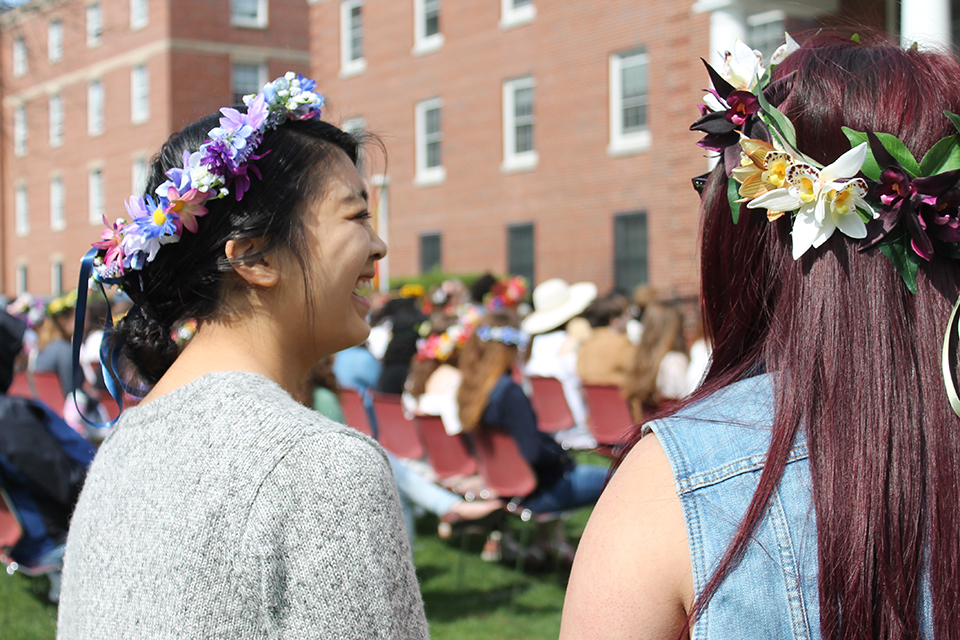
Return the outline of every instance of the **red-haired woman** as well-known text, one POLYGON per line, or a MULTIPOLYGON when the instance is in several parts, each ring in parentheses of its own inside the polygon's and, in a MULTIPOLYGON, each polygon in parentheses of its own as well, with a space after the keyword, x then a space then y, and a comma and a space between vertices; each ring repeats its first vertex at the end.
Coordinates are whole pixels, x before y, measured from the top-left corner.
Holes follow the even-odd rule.
MULTIPOLYGON (((715 348, 705 383, 690 399, 643 426, 654 435, 636 442, 595 509, 580 546, 566 599, 562 638, 960 638, 960 470, 959 424, 941 373, 942 338, 960 289, 957 130, 945 112, 960 113, 960 64, 951 56, 926 53, 857 37, 817 34, 776 54, 770 84, 749 48, 731 53, 727 78, 713 72, 714 90, 696 128, 709 134, 700 145, 723 151, 723 159, 707 179, 702 204, 702 295, 705 326, 715 348), (731 213, 728 186, 738 189, 742 203, 731 213)), ((950 351, 947 370, 956 370, 956 351, 950 351)))

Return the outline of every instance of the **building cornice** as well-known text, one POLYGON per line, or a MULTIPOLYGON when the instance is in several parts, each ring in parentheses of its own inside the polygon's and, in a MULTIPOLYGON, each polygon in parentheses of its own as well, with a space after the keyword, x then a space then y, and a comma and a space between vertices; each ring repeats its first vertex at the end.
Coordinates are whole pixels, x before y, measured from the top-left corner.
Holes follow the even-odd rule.
POLYGON ((68 3, 71 0, 33 0, 17 7, 12 8, 0 14, 0 29, 6 29, 19 26, 33 14, 49 10, 68 3))

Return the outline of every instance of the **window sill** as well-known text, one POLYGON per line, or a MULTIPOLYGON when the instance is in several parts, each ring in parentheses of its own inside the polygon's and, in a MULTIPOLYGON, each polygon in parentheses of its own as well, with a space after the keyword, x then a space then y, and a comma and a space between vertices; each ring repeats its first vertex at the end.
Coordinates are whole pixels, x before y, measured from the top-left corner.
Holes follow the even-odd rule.
POLYGON ((518 27, 533 22, 536 16, 536 5, 530 4, 520 8, 511 10, 502 14, 499 24, 500 29, 506 30, 518 27))
POLYGON ((51 224, 50 230, 54 232, 58 232, 63 230, 66 228, 66 224, 64 222, 60 222, 62 223, 51 224))
POLYGON ((17 229, 15 232, 18 237, 24 237, 28 235, 29 235, 29 229, 23 230, 25 229, 17 229))
POLYGON ((230 24, 231 27, 255 29, 263 30, 268 28, 268 22, 265 20, 253 20, 231 19, 230 24))
POLYGON ((505 158, 501 165, 501 172, 507 174, 531 171, 537 168, 539 159, 537 151, 525 153, 521 155, 517 155, 505 158))
POLYGON ((417 56, 423 56, 437 51, 441 49, 444 43, 444 35, 441 33, 416 40, 412 51, 412 55, 417 56))
POLYGON ((651 146, 651 135, 649 130, 647 130, 625 136, 616 136, 612 138, 607 148, 607 154, 612 157, 632 155, 648 151, 651 146))
POLYGON ((446 174, 445 167, 441 166, 432 168, 419 170, 416 175, 414 181, 414 185, 418 187, 429 187, 441 185, 445 182, 446 174))
POLYGON ((339 74, 339 78, 349 78, 363 73, 366 69, 366 58, 361 58, 357 60, 342 64, 339 74))

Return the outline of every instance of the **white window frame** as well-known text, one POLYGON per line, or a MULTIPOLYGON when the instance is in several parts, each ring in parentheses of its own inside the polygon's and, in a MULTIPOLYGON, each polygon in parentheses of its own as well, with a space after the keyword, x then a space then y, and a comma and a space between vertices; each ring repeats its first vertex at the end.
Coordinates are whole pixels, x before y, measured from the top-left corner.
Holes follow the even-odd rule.
POLYGON ((234 100, 237 104, 241 104, 243 100, 238 100, 237 96, 253 93, 254 94, 258 93, 267 81, 267 65, 261 61, 257 61, 233 60, 231 64, 231 94, 234 100), (256 87, 251 91, 239 92, 237 84, 237 67, 256 68, 256 87))
POLYGON ((648 109, 649 114, 650 65, 649 54, 644 50, 629 51, 609 55, 609 106, 610 140, 607 153, 612 156, 632 154, 648 150, 651 145, 651 134, 649 120, 643 129, 631 132, 623 132, 622 114, 623 104, 622 71, 624 67, 624 61, 637 57, 641 58, 641 63, 647 65, 648 85, 647 89, 648 109))
POLYGON ((434 98, 417 103, 415 110, 415 138, 416 172, 414 182, 416 186, 431 186, 443 183, 446 176, 446 171, 443 162, 443 136, 442 113, 443 101, 439 98, 434 98), (428 139, 426 128, 426 113, 435 109, 441 110, 440 131, 435 133, 428 139), (441 151, 440 158, 440 165, 427 167, 428 149, 428 144, 434 142, 439 143, 441 151))
POLYGON ((63 144, 64 116, 62 95, 58 92, 49 96, 48 101, 48 111, 49 143, 51 147, 56 147, 63 144))
POLYGON ((149 23, 149 0, 130 0, 129 8, 130 10, 130 29, 137 30, 146 27, 149 23))
POLYGON ((237 4, 236 0, 231 0, 230 5, 230 22, 231 26, 263 29, 268 27, 268 0, 256 0, 257 4, 257 8, 256 15, 252 17, 243 14, 237 13, 237 4))
POLYGON ((27 49, 23 35, 18 35, 14 37, 12 44, 12 73, 14 77, 21 77, 27 73, 28 67, 28 60, 27 49))
POLYGON ((63 57, 63 23, 58 17, 49 21, 47 27, 47 46, 48 60, 51 62, 59 62, 63 57))
POLYGON ((62 176, 58 174, 51 177, 49 185, 49 196, 50 228, 53 232, 63 230, 66 226, 64 189, 62 176))
POLYGON ((96 136, 103 133, 105 124, 104 113, 105 94, 102 79, 89 80, 87 87, 87 122, 88 134, 91 136, 96 136))
POLYGON ((86 38, 86 43, 88 47, 95 47, 100 45, 102 41, 103 25, 103 9, 100 2, 94 2, 86 6, 85 16, 86 38))
POLYGON ((365 54, 363 50, 364 39, 363 14, 364 0, 341 0, 340 9, 340 42, 341 66, 339 74, 342 79, 365 72, 367 66, 365 54), (351 15, 352 9, 360 8, 360 23, 361 55, 357 58, 351 58, 352 52, 352 32, 351 15))
POLYGON ((50 258, 51 289, 51 295, 56 296, 62 295, 63 291, 63 258, 59 255, 55 255, 50 258))
POLYGON ((103 223, 103 216, 105 211, 104 202, 103 184, 104 184, 102 167, 98 166, 93 166, 88 168, 88 220, 90 224, 99 225, 103 223))
POLYGON ((20 182, 15 189, 14 207, 15 219, 15 232, 17 236, 24 236, 28 235, 30 231, 29 208, 29 200, 26 185, 20 182))
POLYGON ((147 161, 145 156, 136 156, 131 161, 131 193, 136 194, 143 194, 146 190, 148 175, 147 161))
POLYGON ((533 0, 528 1, 520 6, 515 6, 515 0, 501 0, 501 16, 499 24, 501 29, 509 29, 533 22, 536 16, 536 7, 533 0))
POLYGON ((146 64, 138 64, 131 67, 130 72, 131 102, 131 122, 135 124, 140 124, 148 121, 150 116, 150 93, 149 70, 146 64))
MULTIPOLYGON (((538 165, 538 155, 535 144, 536 139, 534 136, 534 149, 521 152, 515 152, 517 123, 516 114, 516 91, 524 89, 535 89, 536 83, 533 77, 529 76, 508 80, 503 82, 503 161, 500 169, 505 173, 532 170, 538 165)), ((530 124, 536 129, 535 114, 530 124)))
POLYGON ((27 265, 24 261, 20 261, 16 267, 15 284, 17 296, 28 292, 27 283, 27 265))
POLYGON ((441 49, 444 43, 444 35, 442 31, 430 35, 426 35, 426 21, 427 17, 426 8, 427 1, 436 2, 438 14, 440 12, 441 0, 413 0, 414 4, 414 46, 412 52, 415 56, 425 55, 441 49))
POLYGON ((14 109, 13 128, 13 138, 14 154, 17 156, 24 156, 27 152, 27 140, 29 135, 27 118, 25 105, 19 105, 14 109))

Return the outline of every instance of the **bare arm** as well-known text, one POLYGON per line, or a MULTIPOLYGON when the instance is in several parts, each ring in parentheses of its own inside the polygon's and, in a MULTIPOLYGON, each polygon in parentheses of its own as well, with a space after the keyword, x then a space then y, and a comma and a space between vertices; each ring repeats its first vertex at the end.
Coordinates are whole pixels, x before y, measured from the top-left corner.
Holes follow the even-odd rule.
POLYGON ((657 439, 653 435, 643 438, 629 454, 602 495, 589 521, 578 549, 565 599, 560 637, 568 639, 600 640, 635 639, 678 640, 693 598, 692 572, 681 504, 675 492, 673 477, 668 461, 657 439))

